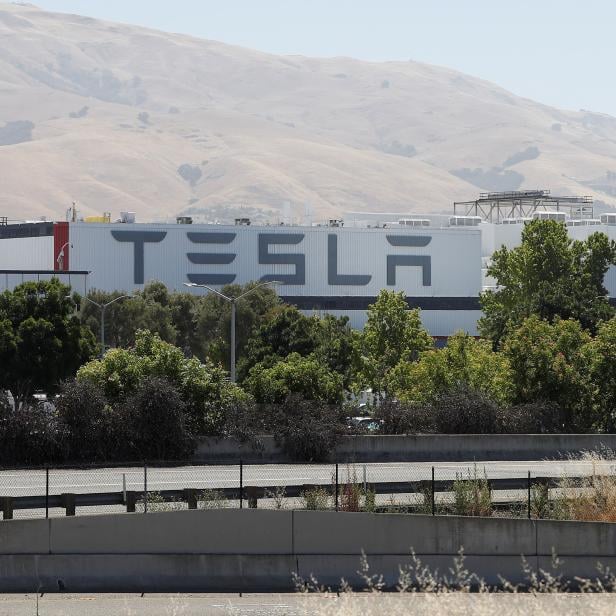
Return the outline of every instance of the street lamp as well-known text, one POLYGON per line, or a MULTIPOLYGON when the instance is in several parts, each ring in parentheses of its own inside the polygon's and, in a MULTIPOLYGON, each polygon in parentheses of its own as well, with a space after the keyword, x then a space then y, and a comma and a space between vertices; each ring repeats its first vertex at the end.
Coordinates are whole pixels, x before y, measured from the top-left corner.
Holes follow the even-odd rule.
POLYGON ((189 283, 183 283, 185 286, 193 288, 204 288, 214 293, 230 303, 231 307, 230 344, 230 377, 232 382, 236 383, 236 355, 235 342, 236 334, 235 330, 236 312, 236 305, 237 301, 259 288, 265 286, 283 284, 279 281, 274 280, 272 281, 264 281, 258 284, 236 297, 230 297, 225 295, 219 291, 205 284, 189 283))
POLYGON ((58 265, 58 269, 61 271, 64 271, 64 267, 65 253, 64 251, 67 246, 70 246, 72 249, 72 244, 69 243, 71 242, 66 242, 61 248, 59 252, 58 256, 56 260, 58 265))
POLYGON ((101 311, 100 320, 100 327, 101 349, 101 359, 103 358, 105 351, 105 311, 108 306, 116 302, 125 298, 136 297, 133 295, 126 295, 126 294, 117 297, 107 303, 101 304, 91 299, 86 296, 83 296, 83 299, 98 307, 101 311))

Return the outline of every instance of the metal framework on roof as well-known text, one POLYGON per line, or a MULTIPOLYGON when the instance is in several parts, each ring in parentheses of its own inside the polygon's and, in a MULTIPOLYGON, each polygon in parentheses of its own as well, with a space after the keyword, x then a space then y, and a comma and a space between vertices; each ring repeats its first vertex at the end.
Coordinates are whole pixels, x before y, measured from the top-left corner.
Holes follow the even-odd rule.
POLYGON ((478 216, 487 222, 499 223, 508 218, 531 218, 534 211, 565 211, 574 219, 594 218, 593 200, 591 196, 551 196, 549 190, 530 190, 528 191, 516 191, 480 193, 479 198, 472 201, 454 202, 454 215, 478 216))

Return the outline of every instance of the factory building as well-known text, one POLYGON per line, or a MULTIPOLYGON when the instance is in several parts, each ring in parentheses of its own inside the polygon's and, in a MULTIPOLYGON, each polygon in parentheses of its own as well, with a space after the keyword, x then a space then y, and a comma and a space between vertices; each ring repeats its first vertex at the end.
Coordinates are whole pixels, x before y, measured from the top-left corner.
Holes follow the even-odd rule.
MULTIPOLYGON (((188 291, 184 283, 204 284, 214 288, 258 280, 278 281, 278 295, 307 313, 328 313, 348 316, 353 326, 362 327, 368 308, 382 288, 405 292, 410 306, 421 308, 423 322, 433 336, 445 338, 459 329, 476 335, 480 291, 495 284, 485 275, 491 254, 502 245, 518 246, 525 221, 535 218, 551 218, 565 222, 573 239, 584 239, 591 233, 600 230, 616 241, 616 214, 605 214, 595 220, 587 198, 557 198, 542 190, 522 193, 489 193, 472 202, 455 203, 454 215, 442 220, 406 217, 368 225, 358 221, 329 221, 321 225, 251 225, 249 219, 237 219, 234 225, 194 224, 188 217, 178 218, 178 224, 142 224, 126 213, 119 222, 107 222, 108 216, 89 221, 38 222, 0 225, 0 290, 13 287, 25 280, 46 279, 56 275, 82 294, 91 289, 131 292, 156 279, 173 291, 188 291)), ((610 268, 605 282, 611 297, 616 297, 616 268, 610 268)), ((193 288, 190 293, 207 293, 207 289, 193 288)))

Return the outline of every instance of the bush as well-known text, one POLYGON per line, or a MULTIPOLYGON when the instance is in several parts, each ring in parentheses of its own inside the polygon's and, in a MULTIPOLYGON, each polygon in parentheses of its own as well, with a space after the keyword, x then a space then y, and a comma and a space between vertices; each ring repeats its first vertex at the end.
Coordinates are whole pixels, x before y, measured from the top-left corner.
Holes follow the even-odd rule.
POLYGON ((342 402, 343 396, 343 384, 341 376, 332 370, 322 361, 313 355, 304 358, 297 353, 292 353, 283 360, 278 361, 271 366, 267 362, 257 364, 251 368, 248 376, 243 383, 245 388, 253 395, 258 402, 267 403, 282 403, 290 395, 297 394, 307 399, 332 403, 342 402))
POLYGON ((75 380, 64 384, 57 403, 58 420, 63 429, 63 456, 72 461, 83 460, 91 462, 97 460, 106 460, 113 457, 116 450, 117 441, 113 433, 113 411, 107 404, 106 398, 100 388, 89 382, 80 382, 75 380))
POLYGON ((210 362, 203 363, 195 358, 186 358, 181 349, 161 340, 160 336, 145 330, 139 330, 136 335, 136 343, 131 349, 114 349, 107 352, 103 359, 91 361, 80 368, 77 375, 78 381, 88 381, 104 390, 107 400, 113 405, 122 404, 140 388, 145 379, 152 377, 165 377, 180 394, 185 407, 187 425, 193 434, 221 434, 228 409, 236 405, 250 400, 250 396, 234 384, 230 383, 224 370, 210 362))
POLYGON ((380 432, 386 434, 427 433, 462 434, 539 433, 555 433, 562 429, 562 414, 560 408, 555 403, 544 401, 512 406, 500 406, 485 393, 462 386, 440 393, 431 404, 406 404, 390 399, 385 401, 374 410, 374 417, 380 422, 380 432))
POLYGON ((57 421, 56 414, 44 404, 35 402, 21 406, 13 411, 9 406, 0 407, 0 463, 7 465, 23 464, 28 465, 41 465, 59 457, 60 451, 61 431, 57 421))
POLYGON ((440 433, 471 434, 487 434, 500 432, 499 418, 500 408, 489 396, 484 393, 463 386, 445 392, 437 396, 435 400, 430 406, 435 418, 436 431, 440 433))
POLYGON ((345 433, 346 429, 344 414, 340 406, 334 405, 329 405, 321 401, 308 401, 297 395, 289 395, 282 404, 268 407, 272 431, 276 442, 293 460, 314 462, 323 461, 329 458, 339 440, 340 436, 345 433))
POLYGON ((456 479, 453 484, 454 502, 454 511, 456 515, 471 516, 479 516, 488 517, 492 515, 491 491, 485 473, 483 477, 478 474, 477 468, 475 465, 473 473, 469 471, 466 478, 460 473, 456 473, 456 479))
POLYGON ((504 433, 532 434, 543 433, 557 433, 563 431, 563 412, 556 403, 548 401, 539 401, 530 403, 514 405, 501 411, 500 431, 504 433))
POLYGON ((310 510, 326 510, 330 508, 330 496, 324 488, 316 486, 313 488, 305 491, 302 494, 305 509, 310 510))
POLYGON ((387 398, 375 408, 373 415, 374 419, 380 424, 379 431, 384 434, 429 433, 437 432, 433 413, 431 408, 425 405, 416 405, 406 404, 394 399, 387 398))
POLYGON ((147 377, 138 387, 134 394, 130 396, 120 410, 126 430, 125 435, 128 440, 127 449, 138 459, 166 460, 173 459, 181 459, 191 454, 193 446, 193 440, 185 425, 185 405, 177 389, 167 379, 158 377, 147 377))

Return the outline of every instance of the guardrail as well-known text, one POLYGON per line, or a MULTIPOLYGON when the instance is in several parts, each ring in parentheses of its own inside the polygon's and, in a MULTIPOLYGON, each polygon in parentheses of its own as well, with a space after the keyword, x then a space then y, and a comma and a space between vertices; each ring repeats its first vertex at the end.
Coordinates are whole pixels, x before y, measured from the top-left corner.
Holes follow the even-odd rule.
MULTIPOLYGON (((201 495, 212 492, 229 501, 238 501, 239 508, 243 508, 245 500, 250 508, 257 508, 259 499, 270 499, 283 493, 285 498, 295 498, 303 496, 318 487, 334 499, 334 508, 338 511, 343 491, 350 485, 362 487, 365 495, 368 491, 376 495, 418 494, 423 496, 421 507, 429 506, 435 515, 436 493, 451 493, 454 489, 454 483, 478 481, 471 479, 435 479, 433 467, 431 480, 409 481, 382 481, 366 483, 359 481, 339 482, 337 468, 334 481, 327 483, 313 482, 309 484, 254 486, 244 486, 241 478, 239 487, 196 487, 168 490, 124 490, 116 492, 74 493, 16 496, 0 496, 0 508, 4 520, 12 519, 15 510, 45 510, 45 516, 49 518, 49 508, 63 508, 68 516, 75 515, 77 507, 125 506, 127 513, 137 512, 137 505, 141 504, 146 513, 153 494, 156 494, 156 503, 185 503, 189 509, 197 509, 201 495)), ((547 489, 558 487, 560 480, 554 477, 531 477, 530 472, 527 477, 480 479, 488 484, 490 491, 526 490, 525 498, 508 500, 506 504, 526 504, 529 518, 531 511, 531 489, 535 486, 542 486, 547 489)), ((568 477, 571 482, 582 481, 582 477, 568 477)))

